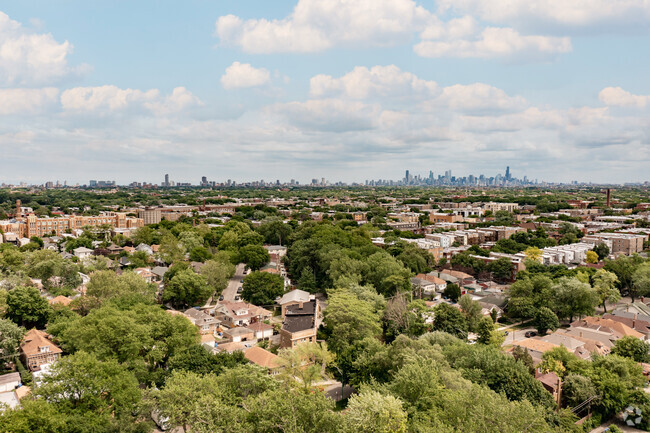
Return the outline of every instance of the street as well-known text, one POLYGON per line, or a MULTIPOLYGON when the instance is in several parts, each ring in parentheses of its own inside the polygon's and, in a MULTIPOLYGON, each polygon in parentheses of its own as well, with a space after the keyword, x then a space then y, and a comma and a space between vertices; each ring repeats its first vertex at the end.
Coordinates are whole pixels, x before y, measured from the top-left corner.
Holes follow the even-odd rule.
POLYGON ((237 289, 242 286, 241 280, 244 278, 244 274, 245 264, 237 264, 235 273, 224 290, 222 294, 224 298, 224 301, 234 302, 235 298, 238 294, 237 289))

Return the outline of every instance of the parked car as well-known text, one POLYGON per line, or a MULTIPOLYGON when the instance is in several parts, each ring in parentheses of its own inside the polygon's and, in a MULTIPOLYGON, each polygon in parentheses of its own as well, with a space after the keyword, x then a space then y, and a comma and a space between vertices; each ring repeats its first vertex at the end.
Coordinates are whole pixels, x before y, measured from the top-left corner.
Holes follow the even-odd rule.
POLYGON ((219 301, 223 301, 224 300, 224 296, 222 294, 219 298, 219 301))
POLYGON ((530 338, 536 336, 537 334, 537 332, 535 331, 527 331, 525 334, 525 336, 526 338, 530 338))
POLYGON ((503 336, 508 336, 509 335, 509 331, 504 331, 503 334, 503 336))
POLYGON ((234 299, 236 300, 234 301, 240 301, 241 299, 241 297, 237 295, 234 299))
POLYGON ((237 289, 237 293, 242 293, 243 289, 244 288, 240 287, 237 289))

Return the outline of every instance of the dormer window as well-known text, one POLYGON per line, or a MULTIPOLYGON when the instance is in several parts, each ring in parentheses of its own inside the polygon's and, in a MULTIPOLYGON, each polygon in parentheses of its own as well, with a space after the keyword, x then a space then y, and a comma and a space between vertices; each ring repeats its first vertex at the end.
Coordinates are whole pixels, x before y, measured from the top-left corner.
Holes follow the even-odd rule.
POLYGON ((39 352, 42 353, 46 353, 50 352, 50 347, 48 346, 39 346, 39 352))

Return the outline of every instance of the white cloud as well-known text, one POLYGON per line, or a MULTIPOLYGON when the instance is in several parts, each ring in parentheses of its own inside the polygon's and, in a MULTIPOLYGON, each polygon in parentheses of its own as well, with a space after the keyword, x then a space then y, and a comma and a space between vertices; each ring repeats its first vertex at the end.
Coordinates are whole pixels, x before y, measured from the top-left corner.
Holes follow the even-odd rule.
POLYGON ((225 89, 250 88, 264 85, 270 82, 270 74, 268 70, 264 68, 255 68, 247 63, 242 63, 235 61, 232 65, 227 68, 220 81, 225 89))
POLYGON ((299 0, 292 13, 287 17, 280 20, 252 19, 244 21, 235 15, 220 16, 216 23, 216 33, 222 44, 238 46, 250 53, 305 52, 318 52, 337 46, 391 46, 408 41, 414 32, 423 28, 432 14, 412 0, 299 0))
POLYGON ((160 116, 178 112, 194 106, 198 106, 203 104, 199 99, 184 87, 176 87, 170 95, 163 96, 158 89, 152 89, 145 91, 134 89, 122 89, 112 85, 106 85, 97 87, 78 87, 63 91, 61 95, 61 104, 64 110, 81 114, 104 113, 115 113, 130 109, 146 109, 160 116))
POLYGON ((74 47, 67 41, 61 43, 57 42, 51 34, 37 34, 29 31, 16 21, 12 20, 4 13, 0 11, 0 82, 11 85, 37 85, 55 82, 71 74, 77 74, 87 68, 86 66, 75 68, 69 66, 67 59, 74 47))
POLYGON ((18 88, 12 89, 0 89, 0 115, 21 114, 33 114, 41 112, 48 107, 55 105, 58 101, 59 90, 56 88, 51 88, 33 89, 18 88))
POLYGON ((152 102, 145 102, 144 106, 158 114, 169 114, 179 112, 192 107, 204 105, 202 101, 192 93, 184 87, 175 87, 171 94, 166 96, 161 100, 155 100, 152 102))
POLYGON ((530 0, 439 0, 438 4, 441 13, 451 10, 463 13, 469 13, 491 22, 500 23, 506 23, 523 27, 542 28, 551 25, 558 26, 568 30, 582 27, 605 28, 613 26, 627 26, 642 25, 647 29, 647 23, 650 18, 650 3, 646 0, 530 0))
POLYGON ((319 131, 339 133, 343 132, 369 130, 375 128, 380 114, 379 106, 366 104, 359 102, 353 102, 337 99, 325 99, 323 100, 310 100, 303 102, 293 102, 273 105, 266 110, 268 114, 277 113, 281 115, 290 123, 300 128, 319 131))
POLYGON ((417 96, 425 98, 431 96, 439 89, 435 81, 426 81, 409 72, 402 71, 394 65, 374 66, 370 68, 360 66, 356 67, 350 72, 339 78, 334 78, 328 75, 318 75, 311 78, 310 83, 310 94, 315 97, 321 97, 331 95, 343 95, 350 98, 363 99, 373 96, 382 97, 408 97, 417 96))
POLYGON ((91 111, 102 110, 115 111, 126 108, 131 104, 136 103, 141 103, 154 100, 159 97, 159 91, 154 89, 144 92, 139 90, 129 89, 122 89, 112 85, 106 85, 97 87, 79 87, 66 90, 61 94, 61 102, 62 106, 65 110, 80 111, 91 111))
POLYGON ((643 108, 650 104, 650 95, 635 95, 619 87, 606 87, 598 94, 600 101, 609 106, 634 107, 643 108))
POLYGON ((419 55, 425 57, 493 58, 516 58, 536 59, 552 57, 558 54, 570 52, 572 47, 569 37, 559 37, 535 35, 523 35, 511 28, 489 27, 482 29, 478 22, 469 15, 443 23, 436 19, 420 34, 422 41, 414 46, 414 51, 419 55))
POLYGON ((509 96, 501 89, 482 83, 476 83, 468 85, 453 85, 444 88, 439 98, 432 103, 435 105, 443 105, 455 111, 468 112, 482 112, 511 111, 524 109, 527 105, 525 98, 518 96, 509 96))

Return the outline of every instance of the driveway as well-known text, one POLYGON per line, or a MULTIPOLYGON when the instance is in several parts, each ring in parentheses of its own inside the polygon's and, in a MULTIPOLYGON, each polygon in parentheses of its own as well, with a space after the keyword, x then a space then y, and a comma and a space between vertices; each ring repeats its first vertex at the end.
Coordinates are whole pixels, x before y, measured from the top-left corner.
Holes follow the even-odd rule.
POLYGON ((519 330, 509 329, 509 335, 505 337, 505 340, 502 346, 511 345, 522 340, 526 339, 525 333, 529 331, 533 331, 537 332, 535 328, 531 327, 527 327, 519 330))
POLYGON ((242 286, 241 280, 245 277, 244 273, 245 265, 244 263, 236 265, 236 270, 234 276, 230 280, 227 286, 224 290, 222 294, 224 297, 224 301, 234 302, 237 294, 237 289, 242 286))

